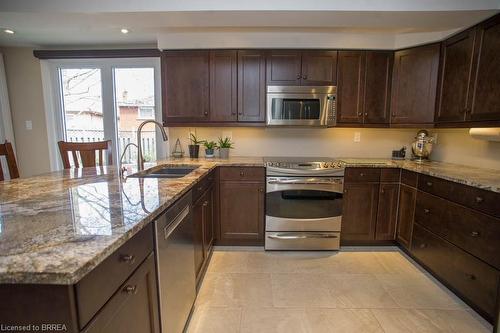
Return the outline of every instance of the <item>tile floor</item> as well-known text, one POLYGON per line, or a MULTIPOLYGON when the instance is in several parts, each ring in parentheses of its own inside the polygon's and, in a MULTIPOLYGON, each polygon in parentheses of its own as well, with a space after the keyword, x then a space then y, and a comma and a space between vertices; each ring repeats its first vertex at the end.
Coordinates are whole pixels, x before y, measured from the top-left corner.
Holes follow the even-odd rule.
POLYGON ((337 253, 323 252, 265 252, 261 249, 233 248, 220 248, 215 250, 199 293, 187 332, 219 333, 226 332, 279 332, 287 333, 302 332, 450 332, 457 333, 492 332, 492 327, 455 296, 394 247, 380 249, 350 248, 337 253))

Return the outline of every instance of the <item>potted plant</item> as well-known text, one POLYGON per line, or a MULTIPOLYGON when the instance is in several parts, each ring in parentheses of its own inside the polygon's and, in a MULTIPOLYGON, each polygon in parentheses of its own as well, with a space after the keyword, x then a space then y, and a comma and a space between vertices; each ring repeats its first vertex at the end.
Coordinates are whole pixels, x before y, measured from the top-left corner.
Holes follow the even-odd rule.
POLYGON ((229 137, 227 137, 223 138, 219 137, 218 142, 218 146, 219 154, 220 158, 225 159, 229 158, 229 150, 234 148, 233 146, 234 144, 229 137))
POLYGON ((214 151, 217 146, 216 142, 212 141, 204 141, 205 151, 205 157, 209 158, 213 158, 214 156, 214 151))
POLYGON ((196 135, 196 131, 195 133, 191 132, 190 135, 190 143, 188 147, 189 148, 189 152, 190 158, 198 158, 199 156, 199 150, 200 144, 204 143, 206 141, 202 140, 199 140, 196 135))

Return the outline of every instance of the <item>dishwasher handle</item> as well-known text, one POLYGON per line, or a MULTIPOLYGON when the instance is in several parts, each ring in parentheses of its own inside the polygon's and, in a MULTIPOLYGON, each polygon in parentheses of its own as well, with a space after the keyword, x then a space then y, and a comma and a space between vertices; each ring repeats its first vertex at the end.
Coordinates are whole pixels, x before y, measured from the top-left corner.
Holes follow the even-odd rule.
POLYGON ((168 238, 186 217, 189 213, 190 209, 189 205, 188 205, 184 207, 184 209, 174 218, 173 222, 164 228, 164 239, 167 240, 168 238))

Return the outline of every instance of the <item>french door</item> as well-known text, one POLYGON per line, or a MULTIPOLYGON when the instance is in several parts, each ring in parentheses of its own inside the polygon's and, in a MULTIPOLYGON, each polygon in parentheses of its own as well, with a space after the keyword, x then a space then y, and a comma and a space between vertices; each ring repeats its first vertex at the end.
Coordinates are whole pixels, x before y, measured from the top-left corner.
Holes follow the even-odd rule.
MULTIPOLYGON (((144 120, 158 120, 161 124, 161 111, 160 62, 158 58, 135 58, 133 59, 89 59, 49 61, 53 91, 54 111, 53 118, 55 133, 52 144, 60 140, 75 142, 89 142, 107 140, 111 140, 113 148, 113 164, 117 165, 125 147, 128 143, 137 143, 137 129, 144 120)), ((143 127, 141 144, 143 149, 143 154, 146 162, 153 162, 164 157, 166 152, 166 146, 161 139, 161 134, 151 123, 143 127)), ((123 164, 134 164, 137 160, 137 150, 134 146, 130 148, 123 157, 123 164)), ((56 162, 59 169, 61 162, 56 162)))

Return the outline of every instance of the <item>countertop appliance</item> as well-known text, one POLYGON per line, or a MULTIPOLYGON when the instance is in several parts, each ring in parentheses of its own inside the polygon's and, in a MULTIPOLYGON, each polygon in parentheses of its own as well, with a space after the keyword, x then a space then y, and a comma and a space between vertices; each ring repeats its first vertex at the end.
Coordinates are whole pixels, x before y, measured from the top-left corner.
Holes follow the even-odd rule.
POLYGON ((422 162, 429 159, 429 157, 432 151, 434 141, 434 137, 430 136, 427 130, 422 130, 418 131, 414 141, 412 145, 413 160, 418 162, 422 162))
POLYGON ((340 246, 340 238, 342 214, 343 182, 345 168, 342 162, 329 158, 266 158, 266 205, 265 228, 265 250, 338 250, 340 246))
POLYGON ((156 259, 158 278, 162 332, 171 333, 182 333, 190 315, 192 307, 196 297, 193 230, 194 230, 191 209, 191 194, 189 193, 184 196, 155 221, 156 259))
POLYGON ((267 103, 266 107, 267 113, 267 126, 300 126, 323 127, 335 126, 336 120, 336 86, 267 86, 267 103))

